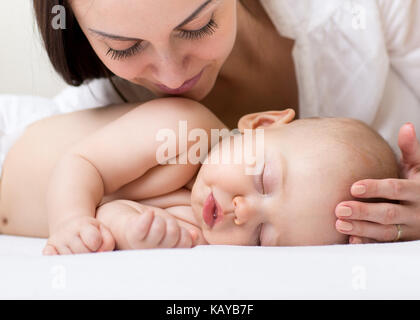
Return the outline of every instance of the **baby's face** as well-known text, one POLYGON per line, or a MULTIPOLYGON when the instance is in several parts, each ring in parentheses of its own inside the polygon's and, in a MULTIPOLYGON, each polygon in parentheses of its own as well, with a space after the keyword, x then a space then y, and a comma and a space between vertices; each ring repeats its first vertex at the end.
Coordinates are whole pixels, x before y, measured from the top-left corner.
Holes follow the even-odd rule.
MULTIPOLYGON (((350 167, 345 145, 336 142, 332 138, 306 127, 305 123, 298 120, 290 123, 264 129, 264 165, 261 175, 249 175, 246 171, 247 165, 244 158, 241 165, 234 161, 235 151, 232 147, 230 163, 212 164, 211 159, 215 156, 214 147, 209 155, 208 163, 202 165, 193 188, 191 202, 197 220, 201 225, 204 237, 211 244, 279 246, 312 245, 321 245, 347 242, 347 237, 336 232, 334 208, 339 202, 351 198, 349 192, 351 183, 346 172, 350 167), (213 211, 216 220, 210 219, 206 211, 213 211)), ((229 136, 232 143, 234 138, 229 136)))

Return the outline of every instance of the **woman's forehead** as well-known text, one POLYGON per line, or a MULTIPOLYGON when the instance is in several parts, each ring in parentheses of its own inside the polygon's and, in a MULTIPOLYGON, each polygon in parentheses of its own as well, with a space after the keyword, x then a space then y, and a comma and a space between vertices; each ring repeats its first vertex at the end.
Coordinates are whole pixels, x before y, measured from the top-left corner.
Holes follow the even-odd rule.
POLYGON ((78 18, 89 19, 94 19, 99 18, 100 22, 104 22, 110 19, 114 22, 135 21, 140 24, 157 24, 160 22, 169 22, 172 20, 179 20, 187 17, 202 6, 206 7, 216 0, 213 0, 126 0, 71 0, 70 4, 78 18))

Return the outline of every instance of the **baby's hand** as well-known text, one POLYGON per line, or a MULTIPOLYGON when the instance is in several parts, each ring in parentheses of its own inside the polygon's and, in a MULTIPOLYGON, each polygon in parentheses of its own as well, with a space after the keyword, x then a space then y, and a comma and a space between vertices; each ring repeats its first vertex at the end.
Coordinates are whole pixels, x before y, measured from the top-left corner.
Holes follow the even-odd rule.
POLYGON ((152 208, 147 208, 140 214, 137 213, 132 215, 127 222, 125 230, 125 236, 130 249, 170 248, 189 248, 193 247, 197 236, 192 234, 183 227, 180 227, 176 219, 167 213, 159 214, 152 208))
POLYGON ((74 217, 64 222, 51 234, 43 251, 43 255, 58 255, 73 254, 97 252, 114 250, 115 246, 114 238, 108 229, 96 219, 92 217, 83 216, 81 217, 74 217))

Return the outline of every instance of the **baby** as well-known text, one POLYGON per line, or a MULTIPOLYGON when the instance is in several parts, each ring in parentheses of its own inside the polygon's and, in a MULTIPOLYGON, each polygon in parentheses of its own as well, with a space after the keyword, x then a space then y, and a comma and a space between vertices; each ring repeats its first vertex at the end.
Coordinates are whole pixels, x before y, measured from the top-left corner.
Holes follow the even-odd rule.
MULTIPOLYGON (((187 122, 189 136, 199 127, 205 134, 206 145, 211 145, 212 129, 227 129, 222 122, 205 107, 194 101, 178 98, 157 99, 141 105, 96 132, 69 150, 57 165, 52 176, 47 196, 47 202, 50 236, 43 254, 61 254, 100 251, 106 229, 111 231, 117 249, 188 247, 196 245, 215 244, 275 246, 318 245, 347 243, 347 236, 336 232, 334 208, 339 202, 353 199, 349 191, 352 184, 361 179, 378 179, 398 177, 397 163, 391 148, 379 135, 360 121, 348 119, 318 118, 294 120, 295 113, 291 109, 250 114, 241 118, 238 124, 239 134, 225 136, 221 143, 216 143, 207 156, 208 149, 197 149, 193 141, 188 140, 184 145, 179 130, 179 118, 187 122), (242 151, 232 146, 238 138, 246 145, 244 132, 248 129, 252 130, 263 129, 263 162, 256 161, 250 164, 242 151), (168 164, 162 165, 157 159, 163 143, 157 139, 164 129, 177 133, 174 140, 176 145, 168 164), (192 152, 206 160, 203 164, 180 161, 192 152), (220 161, 227 148, 230 161, 220 161), (253 175, 248 172, 251 167, 255 169, 253 175)), ((251 143, 254 147, 261 142, 254 134, 251 143)))

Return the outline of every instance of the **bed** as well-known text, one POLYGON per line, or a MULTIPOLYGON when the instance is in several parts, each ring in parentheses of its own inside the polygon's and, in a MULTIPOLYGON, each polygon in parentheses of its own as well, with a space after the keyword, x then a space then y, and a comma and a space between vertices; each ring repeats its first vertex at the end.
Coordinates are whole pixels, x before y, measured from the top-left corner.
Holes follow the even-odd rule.
MULTIPOLYGON (((228 246, 201 246, 191 249, 159 249, 88 254, 82 255, 46 257, 40 254, 46 240, 42 239, 0 235, 0 299, 201 299, 335 299, 420 299, 420 241, 380 244, 297 247, 250 247, 228 246)), ((53 101, 38 97, 0 96, 0 107, 10 110, 1 120, 10 127, 23 129, 26 124, 54 114, 73 111, 78 106, 92 105, 64 99, 53 101)), ((1 137, 2 146, 6 151, 16 137, 5 131, 1 137)), ((72 91, 68 91, 67 97, 73 97, 72 91)))
POLYGON ((45 243, 45 239, 19 237, 0 235, 0 299, 196 299, 201 300, 224 299, 243 299, 247 300, 274 299, 420 299, 420 241, 380 244, 320 246, 304 247, 251 247, 229 246, 199 246, 192 249, 157 249, 113 252, 51 257, 42 256, 41 251, 45 243))

